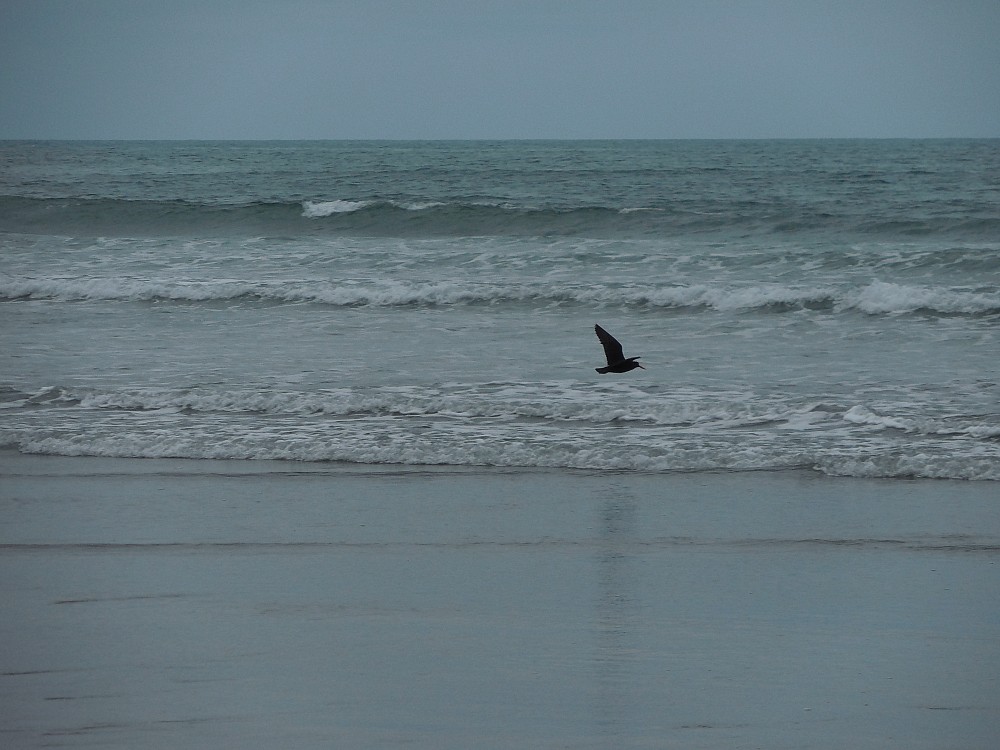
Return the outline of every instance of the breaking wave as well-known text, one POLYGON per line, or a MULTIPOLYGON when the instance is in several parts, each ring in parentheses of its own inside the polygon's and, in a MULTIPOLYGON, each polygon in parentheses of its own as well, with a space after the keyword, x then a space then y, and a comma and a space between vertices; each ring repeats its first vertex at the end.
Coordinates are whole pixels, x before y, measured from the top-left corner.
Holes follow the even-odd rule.
POLYGON ((952 417, 914 414, 912 404, 901 405, 894 416, 861 404, 840 405, 732 392, 679 389, 663 394, 569 382, 499 383, 330 389, 304 392, 265 389, 45 388, 32 392, 10 388, 0 389, 6 417, 0 430, 0 445, 30 453, 82 456, 318 461, 381 464, 513 467, 659 472, 804 470, 839 476, 1000 480, 1000 432, 995 415, 952 417))
POLYGON ((308 236, 325 233, 382 236, 556 236, 641 237, 724 232, 741 234, 792 235, 818 231, 826 235, 844 233, 872 237, 945 237, 992 241, 1000 234, 1000 219, 992 217, 963 217, 943 216, 918 222, 878 221, 846 215, 839 217, 795 207, 775 208, 771 203, 688 205, 675 202, 657 206, 603 205, 535 205, 494 198, 445 200, 429 197, 390 199, 375 197, 336 197, 289 201, 205 204, 181 199, 163 201, 104 198, 47 198, 0 196, 0 221, 7 231, 123 236, 195 235, 308 236))
POLYGON ((875 281, 861 287, 807 286, 772 284, 712 285, 583 284, 530 282, 395 281, 251 280, 228 279, 206 280, 154 280, 135 278, 34 278, 0 275, 0 300, 84 301, 88 300, 202 302, 238 301, 276 303, 310 303, 334 306, 419 306, 523 304, 547 307, 566 304, 630 307, 640 309, 702 308, 720 311, 767 311, 812 310, 834 312, 857 311, 872 315, 894 315, 912 313, 976 316, 1000 314, 1000 291, 917 286, 875 281))

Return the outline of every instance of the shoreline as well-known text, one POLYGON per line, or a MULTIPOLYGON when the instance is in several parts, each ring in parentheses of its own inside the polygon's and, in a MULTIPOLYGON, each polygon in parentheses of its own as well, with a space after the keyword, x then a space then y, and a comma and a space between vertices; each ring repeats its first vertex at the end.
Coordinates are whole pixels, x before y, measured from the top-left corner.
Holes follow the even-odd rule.
POLYGON ((105 472, 134 474, 155 473, 169 467, 179 474, 197 473, 216 474, 306 474, 387 476, 392 475, 453 475, 555 474, 586 477, 611 477, 676 478, 698 476, 719 477, 760 475, 764 476, 837 481, 904 483, 910 482, 951 483, 991 486, 999 482, 992 479, 908 475, 904 476, 855 475, 827 473, 818 468, 802 466, 785 468, 642 469, 626 468, 583 468, 568 466, 556 466, 428 463, 422 464, 363 462, 340 460, 304 460, 284 458, 154 456, 74 455, 28 452, 10 446, 0 448, 0 476, 8 475, 7 467, 25 459, 34 464, 30 471, 41 472, 45 462, 52 466, 64 462, 76 462, 78 468, 70 469, 71 463, 65 463, 62 472, 78 471, 85 474, 105 472), (224 471, 211 471, 213 466, 226 467, 224 471))

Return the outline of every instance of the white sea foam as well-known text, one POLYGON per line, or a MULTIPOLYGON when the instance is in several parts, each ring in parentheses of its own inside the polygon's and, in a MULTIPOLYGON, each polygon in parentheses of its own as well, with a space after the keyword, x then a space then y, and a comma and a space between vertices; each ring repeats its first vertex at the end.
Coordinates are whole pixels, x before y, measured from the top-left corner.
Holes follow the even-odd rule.
POLYGON ((913 434, 966 436, 978 439, 988 439, 1000 437, 1000 426, 974 421, 967 418, 937 419, 900 416, 882 415, 863 405, 855 405, 844 414, 843 419, 848 422, 880 429, 898 430, 913 434))
POLYGON ((855 405, 844 414, 843 419, 854 424, 869 425, 884 428, 897 429, 911 432, 915 426, 913 420, 898 417, 884 416, 876 413, 863 405, 855 405))
MULTIPOLYGON (((1000 429, 989 416, 956 419, 910 416, 888 417, 862 404, 845 409, 784 396, 678 388, 656 393, 625 385, 596 386, 570 382, 549 382, 347 388, 306 391, 220 388, 45 388, 33 393, 9 392, 12 404, 0 434, 0 444, 39 453, 133 457, 276 459, 429 465, 484 466, 656 471, 812 469, 832 475, 980 479, 1000 479, 1000 429)), ((898 408, 918 408, 907 402, 898 408)))
POLYGON ((876 280, 860 290, 848 293, 840 302, 840 307, 857 309, 870 314, 900 314, 923 310, 941 313, 959 313, 974 314, 1000 311, 1000 292, 978 292, 965 289, 955 289, 935 287, 920 287, 880 281, 876 280))
POLYGON ((202 424, 182 429, 137 432, 119 427, 115 431, 40 435, 14 435, 0 430, 0 444, 16 447, 25 452, 55 455, 157 458, 197 458, 258 460, 329 461, 363 464, 440 465, 662 472, 745 471, 808 469, 835 476, 1000 480, 1000 464, 994 451, 982 450, 959 454, 935 445, 924 449, 826 450, 809 443, 791 452, 768 440, 637 441, 620 435, 577 433, 554 434, 529 428, 502 434, 469 430, 452 433, 429 424, 424 431, 404 435, 366 421, 354 429, 325 426, 293 430, 283 423, 230 433, 216 425, 202 424))
POLYGON ((312 219, 323 218, 338 214, 354 213, 378 205, 385 205, 408 211, 423 211, 448 205, 443 202, 430 200, 418 201, 387 201, 383 203, 375 200, 348 200, 339 199, 327 201, 305 201, 302 205, 302 217, 312 219))
POLYGON ((825 474, 833 476, 868 478, 899 478, 954 479, 981 481, 1000 481, 1000 464, 995 455, 971 456, 967 455, 957 456, 941 452, 928 452, 914 451, 903 455, 889 453, 884 455, 831 457, 818 461, 815 468, 825 474))
POLYGON ((760 308, 775 306, 801 306, 824 303, 835 298, 835 291, 826 287, 803 287, 774 284, 765 284, 737 287, 700 285, 664 287, 648 290, 633 289, 622 294, 630 302, 658 307, 705 307, 723 311, 760 308))
POLYGON ((414 202, 410 202, 392 203, 395 205, 406 210, 413 211, 422 211, 445 206, 448 204, 438 201, 416 201, 414 202))
POLYGON ((632 391, 605 393, 596 398, 593 389, 568 384, 502 386, 398 387, 316 390, 304 392, 244 389, 45 389, 29 397, 33 403, 57 402, 78 404, 82 408, 133 411, 172 410, 190 412, 254 413, 276 415, 382 416, 387 415, 512 420, 519 419, 606 424, 666 425, 693 429, 745 427, 786 422, 792 429, 804 429, 830 415, 815 411, 815 404, 784 403, 781 399, 718 393, 700 394, 682 390, 656 397, 632 391))
POLYGON ((307 201, 303 202, 303 217, 308 218, 324 218, 335 214, 355 212, 366 208, 374 204, 374 201, 330 200, 332 201, 307 201))
POLYGON ((862 288, 843 291, 829 286, 804 286, 777 284, 725 285, 694 284, 664 286, 634 283, 622 286, 554 281, 490 282, 468 279, 433 281, 383 279, 332 281, 316 279, 152 279, 117 277, 60 277, 40 278, 0 275, 0 299, 106 300, 139 301, 160 300, 202 302, 243 298, 277 302, 310 302, 340 306, 449 305, 515 303, 545 305, 576 303, 662 308, 703 308, 726 312, 759 309, 811 308, 839 312, 859 310, 872 315, 895 315, 925 310, 942 314, 977 314, 1000 312, 1000 292, 976 292, 943 288, 920 288, 876 281, 862 288))

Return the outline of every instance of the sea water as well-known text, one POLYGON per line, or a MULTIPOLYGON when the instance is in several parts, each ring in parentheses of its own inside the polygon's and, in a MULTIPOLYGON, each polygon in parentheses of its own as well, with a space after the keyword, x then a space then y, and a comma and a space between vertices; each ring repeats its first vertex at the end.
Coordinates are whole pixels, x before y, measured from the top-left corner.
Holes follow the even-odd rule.
POLYGON ((1000 480, 1000 140, 805 141, 242 142, 4 142, 0 152, 0 446, 29 453, 102 456, 271 459, 323 462, 677 472, 803 469, 829 475, 1000 480), (605 360, 593 324, 609 329, 647 368, 620 375, 595 373, 605 360))

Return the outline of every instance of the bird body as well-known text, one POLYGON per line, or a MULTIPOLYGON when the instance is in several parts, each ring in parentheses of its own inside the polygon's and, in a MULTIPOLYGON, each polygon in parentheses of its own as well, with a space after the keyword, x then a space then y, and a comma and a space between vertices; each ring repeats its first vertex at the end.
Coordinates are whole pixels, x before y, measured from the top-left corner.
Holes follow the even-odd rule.
POLYGON ((637 368, 646 369, 636 361, 640 356, 625 358, 621 343, 600 326, 595 324, 595 332, 603 347, 608 363, 606 367, 595 368, 599 374, 613 373, 623 373, 637 368))

